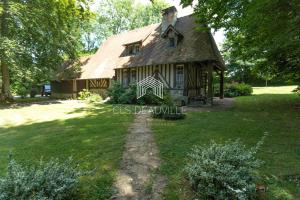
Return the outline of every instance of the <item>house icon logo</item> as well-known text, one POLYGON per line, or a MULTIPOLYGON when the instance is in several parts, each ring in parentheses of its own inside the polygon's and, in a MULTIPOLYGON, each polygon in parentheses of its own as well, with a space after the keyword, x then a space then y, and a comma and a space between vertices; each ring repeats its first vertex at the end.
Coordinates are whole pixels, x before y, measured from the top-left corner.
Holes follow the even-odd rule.
POLYGON ((163 99, 163 83, 158 80, 153 76, 149 76, 144 79, 138 82, 137 85, 137 100, 145 95, 146 95, 148 89, 152 89, 154 95, 162 99, 163 99))

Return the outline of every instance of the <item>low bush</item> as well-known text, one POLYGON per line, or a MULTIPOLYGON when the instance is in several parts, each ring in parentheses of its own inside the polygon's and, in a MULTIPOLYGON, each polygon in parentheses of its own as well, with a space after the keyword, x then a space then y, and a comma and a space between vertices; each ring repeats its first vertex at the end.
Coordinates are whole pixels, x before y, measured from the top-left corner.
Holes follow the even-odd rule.
POLYGON ((87 89, 82 89, 84 90, 80 91, 78 95, 79 95, 78 98, 80 100, 85 100, 93 94, 87 89))
POLYGON ((247 84, 243 83, 229 83, 224 85, 224 96, 227 97, 247 96, 250 96, 253 92, 253 90, 251 86, 247 84))
POLYGON ((186 172, 188 180, 196 194, 198 196, 204 199, 253 199, 256 195, 256 181, 258 177, 256 171, 262 162, 256 159, 255 155, 259 147, 262 143, 262 140, 255 148, 247 149, 239 140, 233 141, 235 142, 229 141, 224 144, 218 144, 214 142, 206 146, 197 146, 193 148, 191 153, 188 156, 190 160, 184 170, 186 172))
POLYGON ((154 95, 150 89, 145 95, 137 100, 137 103, 141 105, 173 105, 172 99, 170 95, 169 91, 165 90, 163 94, 163 99, 160 98, 154 95))
POLYGON ((113 82, 111 87, 109 88, 108 89, 107 95, 110 97, 109 103, 117 104, 121 103, 120 97, 125 93, 125 88, 123 88, 121 84, 117 81, 113 82))
POLYGON ((16 94, 20 96, 21 98, 25 98, 28 94, 29 93, 27 88, 26 90, 26 88, 21 86, 21 88, 20 86, 16 92, 16 94))
POLYGON ((34 87, 32 89, 31 87, 30 93, 30 97, 33 98, 39 93, 39 92, 38 88, 34 87))
POLYGON ((93 93, 86 89, 84 89, 80 92, 79 93, 78 99, 81 100, 86 100, 86 102, 91 103, 97 103, 102 101, 103 100, 102 98, 99 94, 93 93))
POLYGON ((29 168, 30 167, 25 167, 18 164, 11 158, 8 165, 8 169, 6 177, 0 179, 0 200, 17 199, 23 200, 28 199, 42 199, 57 200, 72 199, 76 198, 77 193, 76 191, 79 181, 79 177, 83 175, 78 168, 78 166, 73 163, 72 159, 68 159, 64 162, 60 162, 56 159, 53 159, 48 162, 41 161, 38 166, 29 168))
POLYGON ((169 92, 168 91, 164 91, 164 97, 163 100, 151 93, 151 91, 147 91, 146 95, 138 99, 137 98, 137 89, 136 84, 132 84, 127 88, 123 88, 121 84, 118 82, 113 82, 112 87, 108 89, 108 95, 110 99, 109 103, 118 104, 130 104, 151 105, 172 105, 172 99, 169 92))
POLYGON ((86 101, 89 103, 97 103, 102 102, 103 99, 102 98, 99 94, 92 93, 89 97, 86 98, 86 101))
POLYGON ((185 118, 185 114, 183 113, 181 108, 176 106, 170 106, 164 105, 166 106, 159 106, 154 108, 152 112, 152 117, 155 118, 170 120, 176 120, 183 119, 185 118))
POLYGON ((119 99, 119 103, 124 104, 137 104, 136 87, 136 85, 135 84, 131 84, 128 88, 126 88, 123 94, 122 93, 119 99))

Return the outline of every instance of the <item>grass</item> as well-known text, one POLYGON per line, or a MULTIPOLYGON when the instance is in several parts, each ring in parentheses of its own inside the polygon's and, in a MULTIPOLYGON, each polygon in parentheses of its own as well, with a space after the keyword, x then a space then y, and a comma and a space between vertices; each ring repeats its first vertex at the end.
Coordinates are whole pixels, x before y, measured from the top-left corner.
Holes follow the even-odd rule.
POLYGON ((253 94, 283 94, 290 94, 294 93, 292 91, 298 86, 279 86, 275 87, 253 87, 253 94))
POLYGON ((192 194, 185 180, 182 170, 187 161, 186 156, 193 145, 200 145, 207 144, 212 140, 221 143, 229 139, 233 139, 240 138, 248 147, 252 147, 261 139, 264 134, 268 134, 264 144, 258 155, 265 163, 260 170, 262 180, 269 188, 268 192, 261 197, 263 199, 297 199, 300 195, 300 189, 296 182, 298 181, 289 181, 289 176, 294 177, 300 177, 300 147, 299 143, 300 139, 300 109, 300 97, 293 94, 266 94, 246 97, 242 97, 236 98, 234 107, 224 111, 188 113, 186 119, 181 121, 171 121, 155 120, 153 129, 160 151, 163 162, 161 170, 164 175, 168 178, 168 185, 165 191, 165 195, 166 199, 192 199, 192 194))
POLYGON ((26 104, 15 107, 1 107, 0 112, 0 176, 4 175, 6 171, 8 154, 11 152, 17 161, 27 165, 32 165, 36 163, 43 157, 44 161, 54 157, 62 160, 72 156, 75 161, 79 163, 82 169, 89 170, 95 170, 95 174, 85 177, 81 180, 80 191, 83 199, 108 199, 112 192, 112 187, 116 171, 119 166, 128 125, 132 122, 133 116, 128 114, 116 115, 112 114, 112 106, 106 105, 98 105, 88 106, 71 101, 54 101, 49 103, 43 102, 32 104, 26 104))

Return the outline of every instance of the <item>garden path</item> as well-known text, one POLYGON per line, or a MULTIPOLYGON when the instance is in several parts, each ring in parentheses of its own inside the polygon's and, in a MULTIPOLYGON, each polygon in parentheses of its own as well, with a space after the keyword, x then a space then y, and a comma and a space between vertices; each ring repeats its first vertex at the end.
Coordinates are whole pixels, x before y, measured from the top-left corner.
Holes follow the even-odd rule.
POLYGON ((164 177, 159 174, 160 161, 158 149, 155 143, 154 137, 150 128, 151 122, 152 120, 149 112, 143 112, 137 114, 134 121, 129 128, 129 134, 127 135, 124 153, 120 169, 117 176, 116 187, 118 191, 117 195, 112 199, 125 200, 158 200, 162 199, 162 192, 166 182, 164 177))

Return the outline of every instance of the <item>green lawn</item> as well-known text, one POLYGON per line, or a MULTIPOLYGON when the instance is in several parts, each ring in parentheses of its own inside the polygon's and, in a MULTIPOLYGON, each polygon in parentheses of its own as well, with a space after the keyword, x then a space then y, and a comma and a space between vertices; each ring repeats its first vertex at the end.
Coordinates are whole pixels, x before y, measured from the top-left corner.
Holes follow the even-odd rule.
POLYGON ((4 175, 7 165, 7 159, 9 152, 12 152, 15 159, 20 162, 30 165, 39 161, 42 156, 45 161, 54 156, 56 158, 65 159, 71 156, 84 169, 90 170, 95 169, 95 174, 82 179, 80 188, 83 199, 105 199, 110 196, 111 189, 114 179, 115 172, 118 168, 122 153, 128 126, 133 120, 133 116, 127 114, 119 115, 112 114, 112 106, 107 105, 89 106, 72 101, 54 102, 49 103, 35 104, 26 105, 13 108, 6 108, 2 106, 0 109, 0 175, 4 175))
POLYGON ((292 91, 298 86, 279 86, 275 87, 253 87, 253 94, 292 94, 292 91))
POLYGON ((181 121, 169 121, 155 120, 153 128, 160 151, 163 162, 162 171, 167 177, 169 182, 165 192, 166 199, 192 199, 191 194, 187 186, 182 170, 186 162, 186 156, 192 146, 198 144, 200 145, 209 143, 212 140, 222 143, 226 140, 240 138, 246 145, 250 147, 256 144, 266 132, 268 135, 258 157, 266 162, 259 172, 263 176, 263 180, 270 190, 261 198, 272 199, 296 199, 300 197, 300 187, 294 182, 288 181, 287 176, 297 177, 300 184, 300 98, 294 94, 267 94, 235 98, 235 106, 228 110, 209 112, 195 113, 188 113, 186 119, 181 121))

